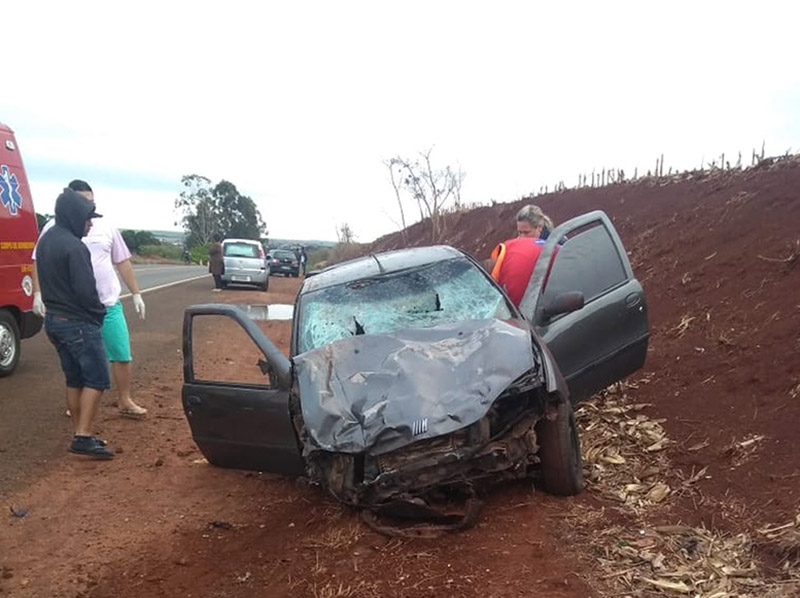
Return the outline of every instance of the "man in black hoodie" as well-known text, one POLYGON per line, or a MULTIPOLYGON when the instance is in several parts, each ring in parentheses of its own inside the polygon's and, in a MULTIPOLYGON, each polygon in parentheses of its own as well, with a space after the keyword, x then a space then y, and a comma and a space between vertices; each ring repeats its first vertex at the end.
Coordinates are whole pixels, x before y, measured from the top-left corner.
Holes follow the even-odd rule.
POLYGON ((92 427, 103 391, 110 387, 110 378, 101 332, 105 308, 98 297, 89 250, 80 240, 91 229, 91 219, 98 217, 93 203, 79 193, 67 188, 57 199, 55 209, 56 224, 50 232, 41 238, 36 249, 37 266, 43 301, 46 307, 45 328, 48 337, 57 350, 66 379, 67 401, 76 431, 70 446, 71 452, 102 459, 112 458, 115 454, 106 447, 106 443, 92 434, 92 427))

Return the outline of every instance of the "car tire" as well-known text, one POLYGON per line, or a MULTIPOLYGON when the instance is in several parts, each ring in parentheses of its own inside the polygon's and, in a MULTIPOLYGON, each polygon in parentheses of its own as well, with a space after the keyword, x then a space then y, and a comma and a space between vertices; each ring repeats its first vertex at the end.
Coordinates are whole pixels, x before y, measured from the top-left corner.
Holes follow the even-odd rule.
POLYGON ((299 273, 292 273, 292 277, 297 278, 299 275, 299 273))
POLYGON ((555 419, 542 419, 535 425, 539 446, 539 456, 544 488, 550 494, 562 496, 570 496, 580 493, 583 487, 583 465, 580 447, 580 442, 575 417, 571 404, 567 401, 560 401, 557 407, 557 415, 555 419))
POLYGON ((260 284, 259 286, 260 290, 264 292, 268 291, 269 285, 269 279, 268 276, 264 283, 260 284))
POLYGON ((20 335, 18 323, 12 314, 6 310, 0 310, 0 377, 9 376, 15 369, 18 363, 20 355, 20 335))

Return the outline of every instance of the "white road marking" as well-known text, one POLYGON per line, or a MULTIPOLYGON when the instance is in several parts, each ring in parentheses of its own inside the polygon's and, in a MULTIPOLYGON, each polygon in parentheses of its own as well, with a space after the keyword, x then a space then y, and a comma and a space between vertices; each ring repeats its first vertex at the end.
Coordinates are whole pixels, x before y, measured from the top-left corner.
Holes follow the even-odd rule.
MULTIPOLYGON (((141 295, 149 292, 166 288, 187 282, 204 278, 209 276, 207 273, 202 275, 186 279, 175 281, 154 287, 151 287, 140 291, 141 295)), ((132 296, 131 292, 118 297, 121 299, 127 298, 132 296)))

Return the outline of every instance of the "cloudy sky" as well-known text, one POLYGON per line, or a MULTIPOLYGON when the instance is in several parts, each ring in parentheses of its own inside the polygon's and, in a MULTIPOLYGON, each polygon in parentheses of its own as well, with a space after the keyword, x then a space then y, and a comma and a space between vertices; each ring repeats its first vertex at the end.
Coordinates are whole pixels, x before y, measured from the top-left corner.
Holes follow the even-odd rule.
POLYGON ((465 202, 511 201, 560 180, 572 186, 581 173, 605 167, 647 170, 663 152, 666 167, 687 168, 741 151, 746 158, 765 141, 768 155, 800 150, 800 69, 797 65, 800 4, 793 2, 471 2, 467 0, 224 2, 50 2, 30 0, 3 3, 3 52, 0 120, 15 129, 39 212, 51 212, 57 192, 73 177, 91 182, 101 209, 121 228, 176 229, 173 208, 182 175, 193 173, 230 181, 256 201, 274 238, 336 239, 336 225, 347 222, 362 242, 397 229, 397 208, 384 161, 395 155, 410 157, 431 147, 435 165, 459 165, 466 174, 462 194, 465 202))

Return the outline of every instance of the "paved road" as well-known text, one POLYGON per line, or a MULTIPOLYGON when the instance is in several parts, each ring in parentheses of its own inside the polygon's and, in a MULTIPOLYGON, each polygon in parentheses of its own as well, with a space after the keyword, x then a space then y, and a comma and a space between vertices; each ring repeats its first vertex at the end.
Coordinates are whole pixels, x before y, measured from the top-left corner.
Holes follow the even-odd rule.
MULTIPOLYGON (((69 419, 64 416, 64 381, 55 352, 45 334, 41 333, 23 341, 19 366, 12 376, 0 379, 0 507, 3 495, 14 487, 38 475, 56 459, 64 455, 71 432, 69 419)), ((146 292, 147 320, 141 321, 135 316, 130 297, 123 299, 123 305, 129 324, 134 355, 134 393, 148 374, 149 364, 163 360, 165 355, 174 355, 180 348, 183 307, 195 303, 205 303, 215 300, 212 279, 206 274, 202 279, 146 292)), ((170 271, 168 266, 147 266, 137 269, 137 279, 147 288, 152 288, 155 283, 178 279, 179 270, 170 271)), ((105 410, 113 409, 107 403, 117 395, 112 392, 104 400, 105 410)), ((187 267, 190 273, 204 274, 202 267, 187 267)))
POLYGON ((145 290, 154 288, 184 280, 206 276, 210 277, 206 266, 165 265, 157 264, 138 264, 134 266, 134 271, 141 290, 145 290))

